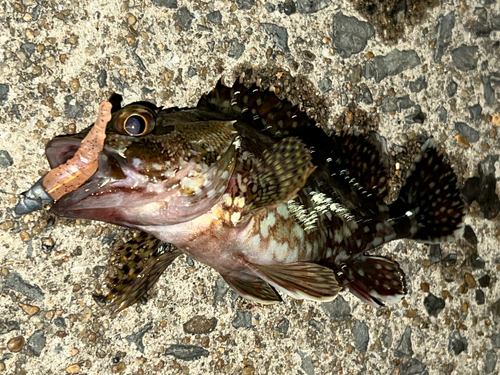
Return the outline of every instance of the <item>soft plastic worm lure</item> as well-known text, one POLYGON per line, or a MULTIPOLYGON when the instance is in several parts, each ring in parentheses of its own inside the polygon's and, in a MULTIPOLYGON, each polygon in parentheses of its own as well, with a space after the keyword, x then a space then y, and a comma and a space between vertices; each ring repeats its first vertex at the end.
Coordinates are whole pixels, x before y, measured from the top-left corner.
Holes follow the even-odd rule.
POLYGON ((52 202, 59 199, 66 194, 75 190, 80 186, 97 171, 98 165, 97 159, 99 153, 103 148, 106 135, 105 133, 107 124, 111 119, 111 110, 112 106, 110 102, 105 101, 100 104, 97 119, 93 127, 83 140, 79 148, 73 157, 65 163, 51 170, 43 177, 29 190, 22 194, 21 198, 15 209, 16 214, 20 215, 28 213, 42 208, 43 203, 48 202, 52 202))

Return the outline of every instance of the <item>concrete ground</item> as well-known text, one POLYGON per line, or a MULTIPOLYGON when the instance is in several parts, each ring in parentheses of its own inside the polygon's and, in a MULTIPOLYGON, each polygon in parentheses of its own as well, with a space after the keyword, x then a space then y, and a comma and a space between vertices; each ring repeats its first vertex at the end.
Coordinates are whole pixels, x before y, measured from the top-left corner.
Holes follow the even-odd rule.
POLYGON ((333 1, 329 0, 263 1, 112 0, 52 1, 27 0, 0 3, 0 291, 0 373, 11 374, 213 374, 499 374, 500 326, 500 268, 498 203, 500 102, 500 3, 494 0, 396 1, 333 1), (275 307, 255 306, 235 296, 212 269, 185 257, 177 259, 150 294, 147 303, 127 309, 114 317, 92 297, 103 291, 110 246, 119 228, 106 224, 56 218, 46 210, 17 218, 12 211, 19 195, 49 170, 43 147, 53 136, 78 131, 93 123, 99 103, 115 91, 123 94, 125 101, 150 100, 162 106, 190 107, 224 75, 229 84, 240 71, 250 72, 250 64, 263 83, 280 88, 281 93, 298 102, 325 127, 338 127, 352 122, 353 106, 369 113, 377 130, 387 138, 392 155, 404 165, 419 134, 432 135, 444 145, 463 183, 472 176, 465 192, 471 203, 465 236, 454 243, 431 247, 401 240, 382 247, 380 254, 393 254, 406 272, 409 292, 402 303, 373 310, 346 292, 327 305, 287 299, 275 307))

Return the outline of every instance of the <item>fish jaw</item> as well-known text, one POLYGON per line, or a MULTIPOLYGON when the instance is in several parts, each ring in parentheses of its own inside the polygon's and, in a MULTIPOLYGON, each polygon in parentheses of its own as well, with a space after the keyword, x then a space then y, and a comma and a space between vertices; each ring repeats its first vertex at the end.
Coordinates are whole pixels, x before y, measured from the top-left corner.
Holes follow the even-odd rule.
POLYGON ((217 203, 229 184, 235 164, 235 150, 231 146, 215 165, 209 166, 196 163, 179 161, 179 166, 173 176, 162 180, 142 174, 137 168, 138 160, 129 162, 115 152, 104 150, 99 156, 99 167, 97 172, 88 182, 78 189, 64 196, 52 207, 52 211, 58 215, 71 218, 80 218, 103 221, 129 227, 166 225, 171 225, 192 220, 208 211, 213 205, 217 203))

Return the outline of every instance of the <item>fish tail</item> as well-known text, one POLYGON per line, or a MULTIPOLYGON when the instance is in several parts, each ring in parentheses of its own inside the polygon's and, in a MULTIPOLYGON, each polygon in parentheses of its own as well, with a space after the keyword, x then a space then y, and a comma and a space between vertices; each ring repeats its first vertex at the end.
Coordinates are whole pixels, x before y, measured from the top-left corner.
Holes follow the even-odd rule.
POLYGON ((391 217, 400 219, 395 221, 394 228, 399 238, 410 238, 416 241, 426 243, 434 243, 451 242, 463 234, 464 226, 463 218, 465 214, 464 203, 457 185, 457 177, 447 159, 443 150, 440 150, 435 140, 431 137, 423 146, 421 151, 408 171, 406 177, 406 181, 400 192, 399 197, 390 207, 391 217))

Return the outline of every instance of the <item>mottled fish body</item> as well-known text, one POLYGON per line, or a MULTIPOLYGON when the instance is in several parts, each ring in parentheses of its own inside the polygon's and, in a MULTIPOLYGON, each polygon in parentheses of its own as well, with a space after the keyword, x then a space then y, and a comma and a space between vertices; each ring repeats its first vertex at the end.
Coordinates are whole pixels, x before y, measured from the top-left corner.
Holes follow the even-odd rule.
MULTIPOLYGON (((385 203, 389 178, 387 157, 376 134, 356 134, 352 132, 329 136, 298 108, 268 92, 236 83, 231 89, 219 82, 215 89, 201 99, 195 109, 163 109, 142 101, 122 108, 114 104, 112 118, 107 127, 104 147, 99 154, 97 172, 81 187, 61 197, 51 210, 61 216, 105 221, 142 231, 139 235, 127 243, 121 242, 115 247, 120 263, 108 298, 124 308, 136 302, 152 285, 178 255, 185 253, 217 270, 233 289, 245 298, 262 303, 275 303, 281 300, 278 290, 293 297, 324 301, 332 300, 345 287, 366 302, 375 306, 400 300, 406 292, 404 274, 397 263, 387 258, 369 255, 368 251, 393 240, 406 238, 425 243, 452 241, 463 229, 464 205, 460 197, 456 177, 444 154, 433 139, 429 139, 408 171, 398 199, 390 205, 385 203)), ((47 145, 47 155, 52 169, 69 160, 81 144, 82 135, 57 137, 47 145)))

